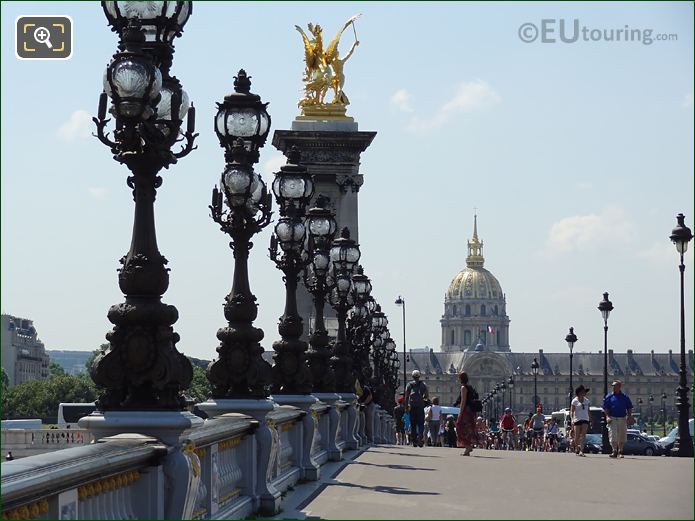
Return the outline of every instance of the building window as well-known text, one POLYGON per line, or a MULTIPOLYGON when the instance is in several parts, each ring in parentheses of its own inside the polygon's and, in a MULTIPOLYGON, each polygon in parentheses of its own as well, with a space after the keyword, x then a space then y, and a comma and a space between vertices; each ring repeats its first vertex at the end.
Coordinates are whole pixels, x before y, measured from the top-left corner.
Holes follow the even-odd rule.
POLYGON ((465 330, 464 333, 464 345, 470 345, 471 341, 471 331, 469 330, 465 330))
POLYGON ((498 314, 498 307, 496 304, 493 309, 493 315, 497 316, 498 314))
POLYGON ((486 316, 486 306, 483 304, 480 309, 481 311, 481 316, 486 316))
POLYGON ((455 344, 455 331, 453 328, 450 333, 451 338, 451 342, 450 342, 452 345, 455 344))
POLYGON ((470 316, 471 314, 471 309, 469 304, 466 304, 465 309, 465 316, 470 316))
POLYGON ((483 343, 486 344, 487 344, 487 333, 486 331, 482 331, 480 334, 480 337, 483 343))
POLYGON ((455 316, 457 315, 457 306, 455 305, 453 305, 452 311, 452 315, 455 316))

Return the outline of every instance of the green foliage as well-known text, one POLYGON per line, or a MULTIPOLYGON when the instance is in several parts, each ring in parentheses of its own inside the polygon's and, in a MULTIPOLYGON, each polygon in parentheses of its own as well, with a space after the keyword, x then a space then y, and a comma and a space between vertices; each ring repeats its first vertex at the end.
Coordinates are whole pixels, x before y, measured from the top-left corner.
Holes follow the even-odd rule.
POLYGON ((6 397, 9 386, 9 378, 4 368, 1 368, 2 390, 1 389, 2 394, 1 399, 2 397, 2 414, 4 419, 4 413, 7 409, 7 401, 6 397))
POLYGON ((48 381, 30 381, 13 387, 4 394, 3 418, 41 418, 57 416, 58 407, 61 402, 93 402, 97 396, 96 389, 90 378, 86 375, 73 376, 68 375, 52 376, 48 381))
POLYGON ((49 364, 49 378, 64 376, 67 374, 66 372, 61 365, 56 362, 51 360, 49 364))
POLYGON ((85 365, 87 369, 88 373, 94 360, 97 356, 103 352, 108 348, 110 344, 108 343, 102 343, 99 348, 93 351, 89 358, 85 361, 85 365))
POLYGON ((198 365, 193 365, 193 378, 188 393, 195 401, 197 403, 207 400, 211 394, 211 387, 206 375, 206 371, 198 365))

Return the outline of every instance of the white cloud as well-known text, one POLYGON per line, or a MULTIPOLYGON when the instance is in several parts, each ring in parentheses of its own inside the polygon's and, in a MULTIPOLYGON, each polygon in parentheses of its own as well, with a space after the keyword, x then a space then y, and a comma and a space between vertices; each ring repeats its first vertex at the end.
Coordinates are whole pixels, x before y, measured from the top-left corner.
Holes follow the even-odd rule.
POLYGON ((279 171, 282 166, 286 164, 287 160, 285 156, 281 153, 277 152, 263 163, 261 168, 264 181, 268 184, 272 181, 272 177, 275 172, 279 171))
POLYGON ((439 109, 432 118, 424 120, 413 118, 408 127, 409 131, 417 133, 430 131, 442 126, 458 113, 463 113, 486 109, 501 102, 501 97, 484 81, 479 79, 469 82, 464 82, 460 84, 456 93, 453 97, 443 105, 439 109))
POLYGON ((400 110, 404 112, 413 112, 414 110, 410 103, 412 96, 408 91, 404 89, 400 89, 394 93, 390 100, 391 104, 395 106, 400 110))
POLYGON ((58 137, 67 142, 72 142, 81 139, 85 139, 91 137, 92 127, 92 116, 86 110, 77 110, 71 114, 70 118, 58 128, 57 133, 58 137))
POLYGON ((604 245, 629 242, 635 236, 635 226, 621 207, 608 207, 599 214, 582 215, 563 218, 552 225, 549 231, 546 247, 546 253, 564 253, 581 250, 591 250, 604 245))
MULTIPOLYGON (((663 241, 653 243, 650 247, 638 252, 638 256, 657 266, 665 268, 669 266, 675 267, 678 264, 679 260, 678 252, 672 242, 667 237, 663 241)), ((692 265, 692 258, 693 250, 689 249, 685 255, 689 258, 685 262, 688 264, 692 265)))
POLYGON ((88 191, 93 198, 98 199, 102 199, 107 195, 108 191, 106 188, 102 187, 91 187, 87 189, 89 190, 88 191))
POLYGON ((683 103, 683 107, 687 109, 689 109, 693 107, 693 93, 689 93, 685 95, 685 98, 683 103))

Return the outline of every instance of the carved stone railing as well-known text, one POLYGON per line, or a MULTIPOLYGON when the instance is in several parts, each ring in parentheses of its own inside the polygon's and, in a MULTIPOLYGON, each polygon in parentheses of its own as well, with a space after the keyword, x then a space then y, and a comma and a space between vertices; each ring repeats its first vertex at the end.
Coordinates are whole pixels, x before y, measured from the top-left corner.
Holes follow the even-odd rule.
POLYGON ((253 434, 258 427, 259 422, 245 415, 230 413, 206 421, 203 426, 184 432, 183 436, 191 442, 190 448, 199 458, 201 469, 201 479, 196 496, 192 519, 231 519, 248 517, 255 509, 255 492, 257 476, 255 470, 255 442, 253 434))
MULTIPOLYGON (((276 406, 260 421, 244 414, 228 413, 206 420, 201 426, 182 431, 178 440, 165 442, 140 434, 123 434, 103 438, 95 443, 2 463, 2 519, 160 519, 191 518, 196 520, 249 518, 265 510, 276 516, 280 503, 269 509, 263 499, 271 489, 285 494, 297 481, 314 479, 306 471, 307 451, 311 451, 308 460, 318 468, 326 462, 340 460, 346 445, 342 433, 347 432, 356 412, 353 404, 338 400, 328 404, 319 401, 309 409, 314 426, 311 443, 307 441, 306 412, 294 406, 276 406), (260 472, 260 441, 269 431, 272 436, 268 473, 260 472)), ((392 443, 394 425, 390 416, 375 406, 373 416, 376 443, 392 443)))
POLYGON ((293 406, 279 406, 267 415, 268 424, 271 428, 277 447, 275 454, 271 456, 271 470, 270 475, 273 486, 280 492, 284 492, 299 481, 301 474, 299 463, 302 459, 303 444, 301 419, 305 416, 305 412, 293 406))
POLYGON ((67 448, 90 444, 94 438, 87 430, 81 429, 1 429, 1 444, 4 451, 11 451, 15 458, 30 456, 67 448))
POLYGON ((169 453, 167 447, 155 439, 140 435, 121 435, 105 439, 98 443, 20 459, 2 464, 2 519, 154 519, 163 517, 164 507, 164 496, 156 491, 163 489, 164 478, 160 461, 169 453))

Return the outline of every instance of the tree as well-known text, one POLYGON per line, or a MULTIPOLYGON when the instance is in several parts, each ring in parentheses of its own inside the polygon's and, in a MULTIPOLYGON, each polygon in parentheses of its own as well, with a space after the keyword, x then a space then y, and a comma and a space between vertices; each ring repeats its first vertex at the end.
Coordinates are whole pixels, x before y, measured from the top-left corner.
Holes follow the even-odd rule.
POLYGON ((56 362, 51 360, 49 364, 49 379, 54 377, 65 376, 67 373, 61 365, 56 362))
POLYGON ((73 376, 69 375, 53 376, 47 381, 29 381, 13 387, 6 393, 7 405, 3 412, 4 417, 15 418, 52 418, 57 417, 58 407, 61 402, 93 402, 97 395, 95 385, 87 375, 73 376))
POLYGON ((93 351, 90 356, 85 362, 85 365, 89 373, 91 366, 97 356, 105 351, 110 345, 109 343, 102 343, 99 348, 93 351))
POLYGON ((7 409, 7 394, 9 387, 9 378, 4 368, 0 368, 2 369, 1 373, 2 395, 2 417, 5 418, 7 409))
POLYGON ((197 403, 207 400, 211 394, 211 387, 206 375, 206 371, 197 365, 193 365, 193 378, 188 393, 194 400, 197 403))

